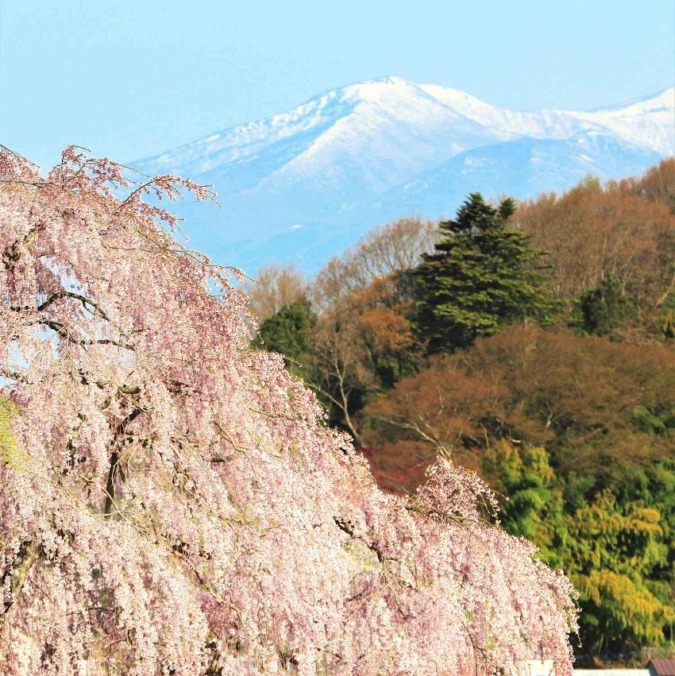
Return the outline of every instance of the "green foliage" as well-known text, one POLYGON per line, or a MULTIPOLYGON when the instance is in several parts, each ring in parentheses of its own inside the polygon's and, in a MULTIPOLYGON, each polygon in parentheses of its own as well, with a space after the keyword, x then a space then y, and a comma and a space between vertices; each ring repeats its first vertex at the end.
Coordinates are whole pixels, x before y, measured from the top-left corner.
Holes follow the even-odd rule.
POLYGON ((595 494, 595 481, 581 481, 577 475, 553 472, 546 449, 512 444, 502 440, 494 445, 484 460, 483 467, 508 497, 501 511, 501 523, 510 533, 528 538, 540 547, 540 557, 551 565, 562 568, 580 593, 580 634, 586 650, 598 653, 665 643, 667 626, 675 620, 672 570, 675 499, 675 462, 665 461, 648 470, 626 472, 618 483, 595 494))
POLYGON ((22 471, 26 468, 28 459, 26 452, 19 444, 10 426, 17 413, 17 409, 15 405, 7 399, 0 397, 0 462, 5 463, 15 471, 22 471))
POLYGON ((634 408, 631 414, 631 421, 635 430, 643 433, 664 436, 669 434, 670 430, 675 430, 675 412, 672 407, 662 402, 661 404, 649 406, 638 406, 634 408))
POLYGON ((582 636, 588 646, 598 652, 665 643, 664 629, 675 620, 675 606, 667 596, 656 572, 669 564, 669 529, 656 505, 648 508, 639 502, 619 502, 612 491, 606 490, 597 496, 593 503, 567 516, 569 538, 568 546, 563 555, 566 571, 580 593, 582 636))
POLYGON ((563 567, 561 549, 566 537, 565 525, 563 521, 563 496, 561 488, 556 485, 556 476, 549 463, 549 456, 544 448, 513 444, 502 439, 494 445, 483 460, 483 471, 490 476, 498 478, 500 491, 509 497, 500 511, 500 521, 506 530, 514 535, 525 537, 539 546, 541 558, 554 567, 563 567))
MULTIPOLYGON (((657 319, 658 326, 661 336, 667 341, 671 341, 675 340, 675 292, 671 291, 666 295, 665 300, 661 303, 659 308, 660 312, 657 319)), ((675 262, 673 266, 675 273, 675 262)))
POLYGON ((578 301, 582 320, 581 328, 588 333, 598 335, 609 335, 623 323, 635 314, 632 304, 625 296, 618 279, 615 275, 611 274, 603 278, 598 286, 583 293, 578 301))
POLYGON ((672 457, 675 422, 675 361, 671 347, 660 344, 631 345, 558 328, 512 325, 452 355, 436 355, 418 375, 400 380, 391 392, 368 405, 365 411, 378 421, 377 437, 367 434, 368 445, 382 447, 380 454, 404 476, 412 474, 422 444, 443 449, 459 462, 477 468, 505 499, 499 519, 507 531, 535 542, 544 561, 563 570, 581 591, 581 636, 585 652, 615 652, 623 646, 633 649, 645 645, 664 645, 669 639, 675 611, 675 461, 672 457), (395 451, 409 454, 409 469, 390 455, 395 451))
POLYGON ((675 340, 675 294, 672 290, 673 217, 663 205, 671 205, 675 161, 671 160, 644 178, 605 186, 592 176, 559 198, 552 194, 518 208, 518 230, 513 226, 514 202, 508 199, 492 207, 478 193, 470 194, 454 219, 440 224, 438 243, 417 268, 395 276, 359 282, 349 266, 325 276, 320 317, 309 332, 284 309, 273 322, 262 324, 259 343, 307 364, 301 375, 316 388, 329 409, 331 423, 351 432, 364 446, 379 483, 397 492, 413 492, 439 448, 461 464, 476 469, 506 497, 500 519, 507 531, 535 542, 542 559, 571 576, 581 593, 583 652, 606 652, 671 642, 675 615, 675 460, 671 459, 675 432, 675 372, 671 341, 675 340), (565 319, 579 333, 559 328, 540 330, 563 305, 575 311, 565 319), (530 244, 551 250, 551 276, 543 253, 530 244), (434 356, 423 362, 424 349, 434 356))
POLYGON ((455 220, 440 223, 441 240, 435 245, 436 253, 423 255, 423 262, 416 270, 418 296, 416 318, 417 333, 429 341, 429 352, 445 352, 470 345, 476 337, 494 334, 505 324, 532 318, 544 323, 552 318, 553 307, 545 291, 548 278, 544 271, 541 251, 530 248, 528 237, 520 231, 506 226, 515 209, 514 200, 506 199, 496 208, 486 204, 479 193, 472 193, 459 210, 455 220))
POLYGON ((675 311, 669 310, 662 313, 660 324, 660 329, 661 333, 666 340, 671 340, 675 339, 675 311))
POLYGON ((15 437, 10 428, 10 424, 16 414, 16 406, 10 401, 4 398, 0 397, 0 462, 6 463, 15 470, 20 470, 26 465, 26 455, 24 450, 19 446, 15 437))
POLYGON ((297 375, 302 375, 299 369, 310 345, 310 333, 316 321, 316 316, 312 311, 310 302, 306 299, 283 306, 277 313, 269 317, 262 322, 258 332, 252 342, 253 347, 283 354, 287 368, 297 375))
POLYGON ((675 616, 670 608, 657 599, 643 583, 623 574, 618 574, 610 570, 598 569, 587 575, 570 575, 571 580, 581 595, 580 604, 582 609, 581 620, 583 627, 581 631, 586 648, 597 653, 614 652, 643 645, 658 645, 664 642, 663 626, 672 622, 675 616))

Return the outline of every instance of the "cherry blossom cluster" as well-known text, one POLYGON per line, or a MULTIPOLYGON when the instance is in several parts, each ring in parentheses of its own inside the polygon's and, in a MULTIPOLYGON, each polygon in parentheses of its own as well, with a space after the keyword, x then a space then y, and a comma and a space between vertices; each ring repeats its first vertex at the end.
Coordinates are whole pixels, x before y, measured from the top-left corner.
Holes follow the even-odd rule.
POLYGON ((381 493, 348 437, 328 428, 314 395, 284 370, 282 358, 250 349, 251 321, 231 274, 173 239, 176 219, 158 205, 157 197, 177 198, 183 189, 208 199, 209 191, 184 179, 139 177, 109 159, 92 159, 80 148, 67 148, 60 163, 45 178, 28 162, 5 149, 0 154, 0 400, 4 402, 0 433, 0 663, 1 673, 243 674, 292 672, 302 674, 454 674, 527 673, 529 659, 553 659, 557 674, 571 673, 570 635, 576 624, 573 591, 565 578, 540 564, 531 545, 507 535, 489 519, 490 492, 477 478, 440 458, 417 496, 408 500, 381 493))

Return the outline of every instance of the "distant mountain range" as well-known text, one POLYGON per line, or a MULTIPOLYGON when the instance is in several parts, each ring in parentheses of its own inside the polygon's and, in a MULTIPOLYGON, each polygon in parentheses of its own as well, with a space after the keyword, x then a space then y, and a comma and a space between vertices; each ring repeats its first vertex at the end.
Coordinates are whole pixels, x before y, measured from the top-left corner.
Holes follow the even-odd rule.
POLYGON ((519 112, 498 108, 458 90, 434 85, 420 85, 393 77, 351 85, 324 93, 284 114, 232 128, 133 164, 148 174, 178 174, 215 187, 221 207, 185 202, 175 210, 187 219, 184 228, 190 238, 190 246, 202 250, 221 263, 239 266, 252 275, 263 263, 295 263, 308 274, 317 271, 331 255, 356 242, 370 228, 413 213, 432 218, 452 216, 468 192, 480 191, 487 197, 507 194, 522 199, 547 191, 567 189, 589 174, 605 179, 638 174, 664 157, 675 154, 675 88, 623 105, 587 112, 559 111, 519 112))

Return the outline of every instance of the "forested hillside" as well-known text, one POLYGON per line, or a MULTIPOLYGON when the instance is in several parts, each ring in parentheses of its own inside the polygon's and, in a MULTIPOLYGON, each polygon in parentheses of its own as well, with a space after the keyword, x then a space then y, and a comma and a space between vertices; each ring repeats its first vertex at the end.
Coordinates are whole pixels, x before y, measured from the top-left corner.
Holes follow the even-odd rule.
POLYGON ((580 593, 582 654, 615 655, 648 646, 673 649, 675 613, 675 159, 667 159, 637 178, 603 184, 590 177, 562 195, 551 193, 518 205, 508 198, 491 205, 478 192, 469 195, 454 220, 436 224, 409 218, 373 231, 357 247, 334 259, 308 284, 289 268, 261 270, 263 284, 250 288, 251 306, 263 318, 255 345, 285 354, 287 367, 313 387, 326 406, 331 424, 350 433, 366 456, 379 484, 391 493, 413 493, 438 452, 456 464, 477 470, 502 496, 502 522, 508 531, 534 541, 545 561, 566 571, 580 593))

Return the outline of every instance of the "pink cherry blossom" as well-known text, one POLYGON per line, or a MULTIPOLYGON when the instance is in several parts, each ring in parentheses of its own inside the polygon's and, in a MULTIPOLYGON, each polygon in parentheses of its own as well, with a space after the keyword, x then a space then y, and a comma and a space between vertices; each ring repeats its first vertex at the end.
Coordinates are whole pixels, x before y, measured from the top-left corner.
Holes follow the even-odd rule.
POLYGON ((185 189, 207 199, 209 190, 182 179, 137 177, 109 159, 94 159, 72 146, 45 179, 33 165, 4 148, 0 154, 0 399, 8 401, 10 441, 0 447, 0 672, 4 674, 244 674, 292 672, 303 674, 527 674, 527 659, 554 659, 556 674, 571 674, 569 635, 576 627, 574 596, 568 580, 539 563, 530 544, 506 535, 490 517, 493 495, 477 477, 439 458, 416 497, 408 500, 381 493, 347 437, 328 428, 314 395, 284 370, 282 358, 249 349, 252 321, 232 277, 240 273, 219 266, 175 240, 176 219, 157 205, 157 198, 177 199, 185 189))

